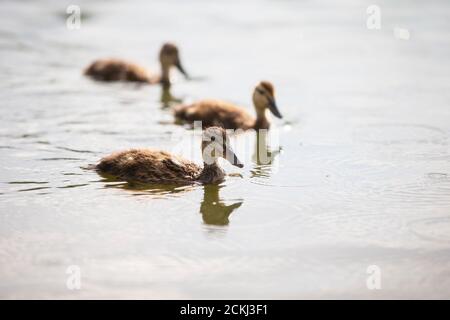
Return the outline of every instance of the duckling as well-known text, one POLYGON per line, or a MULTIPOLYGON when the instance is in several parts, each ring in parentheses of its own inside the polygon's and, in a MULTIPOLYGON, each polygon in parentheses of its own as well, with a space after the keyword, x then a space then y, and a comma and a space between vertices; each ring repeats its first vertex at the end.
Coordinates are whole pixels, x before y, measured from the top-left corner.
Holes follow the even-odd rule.
POLYGON ((256 112, 256 118, 250 115, 245 109, 227 102, 216 100, 205 100, 199 101, 190 105, 180 105, 174 108, 174 116, 180 122, 192 123, 195 121, 201 121, 204 128, 211 126, 218 126, 227 129, 269 129, 270 123, 266 116, 266 110, 269 109, 277 118, 283 118, 277 107, 274 96, 274 87, 269 81, 261 81, 255 88, 253 94, 253 101, 256 112))
POLYGON ((169 75, 171 67, 175 67, 187 78, 189 77, 180 62, 179 53, 177 46, 171 43, 165 43, 160 50, 159 58, 162 72, 160 76, 150 74, 142 67, 136 64, 126 61, 118 59, 101 59, 95 61, 85 69, 84 74, 91 77, 96 80, 101 81, 125 81, 142 83, 155 84, 160 83, 166 86, 170 86, 170 80, 169 75))
POLYGON ((183 158, 164 151, 149 149, 135 149, 114 153, 104 158, 96 165, 96 169, 102 173, 112 175, 127 181, 135 181, 145 183, 172 184, 189 184, 196 183, 211 184, 221 182, 224 178, 225 174, 218 164, 217 159, 221 157, 227 160, 235 166, 242 168, 243 164, 237 158, 230 146, 229 140, 224 129, 217 127, 210 127, 203 131, 202 138, 202 156, 204 164, 203 168, 192 162, 183 158))

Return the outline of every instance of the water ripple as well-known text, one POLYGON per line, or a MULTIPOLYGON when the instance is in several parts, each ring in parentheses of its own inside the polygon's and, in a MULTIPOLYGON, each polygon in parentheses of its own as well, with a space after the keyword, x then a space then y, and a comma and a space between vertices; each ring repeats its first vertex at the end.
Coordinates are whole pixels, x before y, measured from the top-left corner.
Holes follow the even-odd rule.
POLYGON ((425 240, 448 244, 450 241, 450 217, 446 216, 439 216, 441 217, 436 217, 420 219, 414 220, 408 223, 408 227, 410 232, 411 232, 420 238, 425 240))
POLYGON ((447 145, 448 141, 448 135, 440 128, 428 125, 418 124, 373 124, 371 125, 363 125, 365 126, 355 128, 353 136, 354 136, 355 140, 369 143, 386 145, 397 144, 405 145, 410 144, 432 144, 447 145))

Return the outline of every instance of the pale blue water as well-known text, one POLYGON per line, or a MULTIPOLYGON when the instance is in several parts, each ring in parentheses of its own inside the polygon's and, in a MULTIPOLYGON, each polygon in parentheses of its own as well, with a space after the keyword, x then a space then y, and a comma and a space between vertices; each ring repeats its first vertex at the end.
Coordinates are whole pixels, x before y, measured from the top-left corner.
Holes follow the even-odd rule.
POLYGON ((54 1, 2 1, 0 7, 0 298, 448 298, 450 293, 450 161, 449 145, 450 111, 450 3, 443 1, 381 1, 381 30, 366 29, 366 10, 372 1, 224 1, 136 1, 78 1, 82 14, 81 30, 67 30, 65 9, 69 3, 54 1), (171 94, 186 101, 210 97, 224 99, 244 105, 252 112, 251 91, 259 80, 266 79, 274 82, 278 104, 285 119, 272 121, 278 141, 272 141, 271 150, 283 147, 271 165, 258 165, 253 157, 255 140, 251 133, 232 139, 246 167, 241 170, 224 163, 225 171, 243 175, 229 177, 218 189, 195 186, 168 191, 164 189, 136 190, 128 185, 104 180, 95 173, 81 168, 112 152, 132 147, 159 147, 200 161, 198 137, 192 141, 191 132, 173 124, 170 110, 161 108, 161 88, 95 83, 81 76, 82 69, 95 58, 115 56, 130 59, 158 71, 157 54, 162 43, 169 40, 178 43, 185 68, 199 80, 186 82, 179 75, 171 94), (81 290, 68 290, 66 269, 73 264, 81 268, 81 290), (377 265, 381 271, 381 290, 369 290, 366 285, 369 265, 377 265), (395 27, 409 30, 409 40, 394 38, 395 27))

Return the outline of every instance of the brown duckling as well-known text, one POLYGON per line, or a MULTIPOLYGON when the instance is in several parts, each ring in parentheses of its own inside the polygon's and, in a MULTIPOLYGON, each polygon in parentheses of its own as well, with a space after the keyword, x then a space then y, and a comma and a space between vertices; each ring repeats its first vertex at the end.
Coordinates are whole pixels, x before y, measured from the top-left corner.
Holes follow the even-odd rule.
POLYGON ((198 182, 205 184, 221 182, 224 178, 225 174, 218 164, 218 158, 222 157, 241 169, 243 165, 237 158, 230 146, 229 140, 224 129, 217 127, 211 127, 203 131, 202 138, 202 156, 204 163, 203 168, 192 162, 181 157, 163 151, 148 149, 135 149, 114 153, 100 160, 99 164, 96 165, 96 169, 102 173, 109 174, 126 181, 135 181, 145 183, 172 184, 189 184, 198 182))
POLYGON ((256 112, 256 118, 250 115, 245 109, 230 103, 218 100, 204 100, 196 102, 190 105, 180 105, 175 108, 174 113, 176 120, 183 122, 192 123, 195 121, 201 121, 204 128, 211 126, 218 126, 227 129, 269 129, 270 123, 266 115, 267 108, 278 118, 282 118, 275 101, 274 94, 274 87, 269 81, 261 81, 255 88, 253 94, 253 101, 256 112))
POLYGON ((149 74, 147 70, 136 64, 126 61, 118 59, 101 59, 95 61, 84 70, 85 75, 89 76, 98 81, 125 81, 142 83, 155 84, 160 83, 167 86, 170 85, 170 78, 169 76, 171 67, 175 67, 188 79, 188 75, 180 62, 179 53, 177 46, 171 43, 165 43, 160 50, 159 58, 161 66, 161 75, 155 75, 149 74))

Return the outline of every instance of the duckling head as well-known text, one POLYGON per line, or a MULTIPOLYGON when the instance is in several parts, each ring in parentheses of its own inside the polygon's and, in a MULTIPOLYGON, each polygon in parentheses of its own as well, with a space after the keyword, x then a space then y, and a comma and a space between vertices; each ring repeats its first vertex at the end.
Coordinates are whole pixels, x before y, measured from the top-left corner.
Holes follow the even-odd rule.
MULTIPOLYGON (((189 77, 187 73, 183 67, 179 55, 179 51, 176 45, 172 43, 165 43, 162 47, 160 51, 159 57, 163 72, 163 78, 169 78, 168 77, 168 73, 171 67, 175 67, 187 78, 189 77)), ((169 79, 162 79, 167 80, 169 79)))
POLYGON ((230 144, 229 139, 224 129, 219 127, 209 127, 203 131, 202 140, 202 154, 203 160, 206 165, 211 165, 217 163, 217 159, 221 157, 225 159, 235 166, 242 168, 243 164, 239 160, 232 149, 230 144))
POLYGON ((264 116, 266 109, 270 110, 272 114, 281 119, 282 116, 277 107, 274 95, 274 87, 270 82, 266 81, 262 81, 254 88, 253 98, 253 102, 258 116, 264 116))

